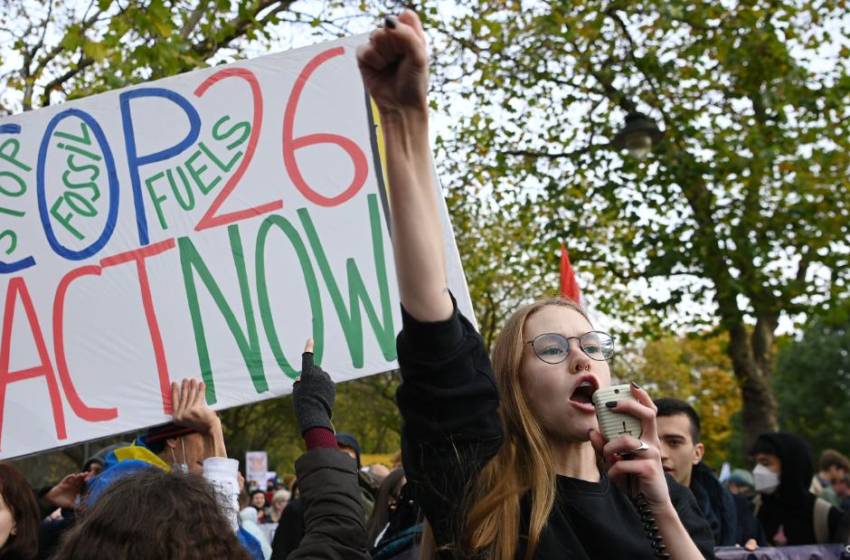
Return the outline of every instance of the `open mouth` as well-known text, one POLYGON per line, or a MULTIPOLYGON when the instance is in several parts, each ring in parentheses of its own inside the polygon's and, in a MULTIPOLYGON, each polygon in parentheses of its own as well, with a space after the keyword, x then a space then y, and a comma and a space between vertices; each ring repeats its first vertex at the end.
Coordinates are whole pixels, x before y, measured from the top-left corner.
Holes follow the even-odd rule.
POLYGON ((586 405, 593 407, 592 396, 598 388, 598 383, 593 376, 585 376, 577 383, 569 400, 575 403, 586 405))

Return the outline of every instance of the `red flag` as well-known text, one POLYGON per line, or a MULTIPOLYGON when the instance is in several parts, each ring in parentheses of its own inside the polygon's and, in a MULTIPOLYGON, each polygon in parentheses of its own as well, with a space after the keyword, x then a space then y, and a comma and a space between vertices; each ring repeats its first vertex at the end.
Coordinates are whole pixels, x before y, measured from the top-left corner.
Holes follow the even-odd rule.
POLYGON ((561 259, 560 282, 560 288, 561 296, 574 301, 578 303, 580 301, 581 293, 573 271, 565 245, 561 243, 561 259))

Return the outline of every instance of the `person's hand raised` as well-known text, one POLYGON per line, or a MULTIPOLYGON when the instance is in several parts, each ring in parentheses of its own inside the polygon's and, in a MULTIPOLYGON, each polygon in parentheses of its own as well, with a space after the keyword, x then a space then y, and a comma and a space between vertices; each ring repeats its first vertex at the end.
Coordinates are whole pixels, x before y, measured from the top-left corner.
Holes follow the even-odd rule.
POLYGON ((194 429, 204 436, 219 425, 219 420, 215 411, 207 405, 205 398, 205 383, 194 379, 184 379, 181 384, 172 381, 172 396, 173 418, 176 424, 194 429))
POLYGON ((385 27, 373 31, 369 43, 361 45, 357 51, 358 64, 367 89, 385 118, 389 118, 407 110, 427 111, 427 96, 429 79, 428 58, 425 34, 417 14, 409 9, 398 16, 390 16, 385 19, 385 27))
POLYGON ((61 508, 74 508, 75 506, 77 497, 82 493, 89 477, 88 473, 72 473, 63 478, 61 482, 55 486, 44 496, 43 500, 54 507, 61 508))
POLYGON ((333 407, 335 399, 335 385, 330 376, 314 363, 313 346, 313 339, 308 339, 302 358, 302 372, 293 385, 293 406, 297 422, 302 435, 309 429, 319 427, 334 431, 331 421, 333 413, 333 407))

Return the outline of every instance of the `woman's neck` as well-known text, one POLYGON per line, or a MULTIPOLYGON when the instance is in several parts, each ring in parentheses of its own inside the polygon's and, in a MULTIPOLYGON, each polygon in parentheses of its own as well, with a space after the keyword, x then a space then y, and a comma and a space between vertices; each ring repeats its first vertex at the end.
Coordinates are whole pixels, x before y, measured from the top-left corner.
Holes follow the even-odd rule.
POLYGON ((592 482, 599 482, 601 478, 598 467, 595 452, 590 442, 569 442, 563 441, 554 445, 553 450, 557 474, 592 482))

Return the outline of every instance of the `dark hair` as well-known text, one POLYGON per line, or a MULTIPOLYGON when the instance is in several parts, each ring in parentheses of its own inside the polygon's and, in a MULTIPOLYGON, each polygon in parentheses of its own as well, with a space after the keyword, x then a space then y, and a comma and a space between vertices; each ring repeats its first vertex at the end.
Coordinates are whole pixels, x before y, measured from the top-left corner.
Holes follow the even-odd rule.
MULTIPOLYGON (((774 456, 781 460, 781 452, 774 441, 767 437, 759 436, 750 448, 749 455, 754 456, 758 454, 766 454, 774 456)), ((763 434, 763 436, 768 436, 772 434, 763 434)))
POLYGON ((260 489, 256 489, 251 492, 250 493, 250 498, 253 502, 253 498, 256 494, 260 494, 264 497, 264 502, 265 504, 266 492, 260 489))
POLYGON ((0 462, 0 492, 4 501, 11 511, 16 528, 16 535, 10 536, 0 550, 0 558, 20 560, 30 560, 38 554, 39 509, 33 491, 24 477, 14 466, 5 462, 0 462))
POLYGON ((160 455, 166 447, 168 439, 157 439, 159 440, 149 441, 151 442, 145 441, 145 445, 150 451, 156 455, 160 455))
POLYGON ((100 560, 104 558, 119 560, 205 560, 225 557, 229 560, 251 560, 248 552, 239 542, 229 522, 224 515, 211 485, 199 475, 183 474, 176 471, 167 472, 157 468, 148 468, 140 472, 115 481, 86 513, 85 518, 66 534, 53 560, 100 560))
POLYGON ((692 439, 694 444, 699 443, 701 438, 701 427, 699 417, 693 407, 681 400, 673 398, 659 398, 654 401, 657 408, 657 417, 668 417, 681 414, 687 416, 690 422, 690 430, 692 439))
POLYGON ((87 460, 84 464, 81 472, 88 472, 93 464, 97 464, 103 467, 104 463, 103 459, 99 457, 92 457, 87 460))
POLYGON ((833 466, 838 467, 846 472, 850 472, 850 460, 844 455, 836 450, 828 449, 821 454, 820 461, 820 466, 821 470, 828 470, 833 466))
POLYGON ((389 504, 390 496, 398 500, 404 483, 404 472, 401 467, 392 471, 382 482, 379 488, 373 510, 366 527, 367 533, 367 544, 371 547, 375 545, 375 540, 384 529, 389 521, 390 514, 389 509, 389 504))

